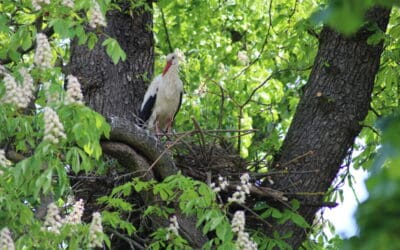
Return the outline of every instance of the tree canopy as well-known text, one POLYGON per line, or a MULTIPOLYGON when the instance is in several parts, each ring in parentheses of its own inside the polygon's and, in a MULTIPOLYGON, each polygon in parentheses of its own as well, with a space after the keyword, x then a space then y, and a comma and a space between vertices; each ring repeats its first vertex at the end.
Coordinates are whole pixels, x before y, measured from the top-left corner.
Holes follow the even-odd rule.
POLYGON ((399 65, 400 11, 393 0, 278 1, 190 0, 167 1, 56 0, 2 0, 0 7, 0 249, 83 249, 101 247, 113 249, 189 249, 194 248, 215 249, 290 249, 295 248, 398 249, 400 245, 397 235, 400 167, 399 65), (146 86, 162 70, 166 54, 175 50, 181 55, 180 74, 185 86, 184 100, 175 122, 175 132, 160 139, 134 125, 136 113, 146 86), (352 179, 349 166, 368 170, 371 174, 367 182, 370 197, 359 206, 356 215, 360 233, 350 239, 327 238, 323 229, 328 221, 313 219, 318 208, 333 206, 337 196, 341 196, 340 186, 332 186, 332 180, 352 179), (112 81, 118 77, 125 78, 128 91, 118 91, 112 81), (130 28, 117 27, 121 23, 130 28), (112 107, 107 111, 100 106, 112 107))

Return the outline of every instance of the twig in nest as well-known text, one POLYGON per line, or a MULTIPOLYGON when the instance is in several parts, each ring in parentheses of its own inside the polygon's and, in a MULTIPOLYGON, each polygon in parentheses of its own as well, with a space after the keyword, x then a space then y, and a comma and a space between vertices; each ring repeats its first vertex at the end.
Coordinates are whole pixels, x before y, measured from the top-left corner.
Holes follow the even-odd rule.
POLYGON ((268 176, 275 175, 288 174, 286 175, 295 174, 304 174, 313 173, 317 173, 321 170, 317 169, 314 169, 316 170, 312 170, 294 171, 283 170, 281 171, 273 171, 265 173, 249 173, 251 177, 255 177, 259 178, 268 176))
POLYGON ((296 192, 294 193, 285 193, 286 195, 299 196, 323 196, 327 193, 323 192, 296 192))
POLYGON ((294 158, 287 162, 280 165, 281 164, 277 164, 276 167, 284 167, 305 157, 309 155, 313 155, 315 153, 313 152, 315 151, 311 150, 307 152, 294 158))
POLYGON ((273 227, 273 226, 258 214, 251 209, 245 205, 243 204, 239 204, 239 206, 240 206, 245 209, 245 210, 249 212, 256 217, 261 221, 271 228, 273 227))
MULTIPOLYGON (((252 185, 249 189, 250 193, 253 194, 260 196, 273 198, 277 200, 285 202, 286 201, 288 201, 288 198, 286 197, 284 192, 270 188, 266 187, 261 187, 252 185)), ((240 185, 239 182, 230 182, 230 185, 227 187, 231 190, 235 190, 236 192, 236 186, 240 185)))
MULTIPOLYGON (((214 130, 202 130, 200 131, 204 134, 219 133, 247 133, 254 133, 260 130, 258 129, 251 129, 243 130, 231 129, 229 130, 218 129, 214 130)), ((197 130, 193 130, 191 131, 176 133, 167 133, 164 135, 173 136, 177 136, 188 133, 193 134, 199 133, 201 132, 197 130)))
POLYGON ((200 136, 200 140, 201 152, 204 157, 204 150, 203 150, 206 143, 205 142, 204 134, 199 124, 193 115, 191 118, 195 127, 198 132, 200 136))
POLYGON ((335 202, 322 202, 320 203, 301 203, 301 205, 305 206, 320 207, 324 207, 333 208, 337 206, 339 204, 335 202))
POLYGON ((163 155, 167 153, 169 149, 176 145, 177 143, 185 137, 189 135, 192 132, 190 131, 189 131, 179 137, 171 144, 167 146, 167 147, 158 157, 151 165, 148 169, 140 178, 142 178, 149 172, 153 169, 153 168, 163 156, 163 155))
POLYGON ((132 239, 120 233, 116 230, 112 229, 109 229, 110 231, 118 237, 122 239, 128 243, 130 247, 130 249, 146 249, 146 248, 132 239))
POLYGON ((106 176, 79 176, 69 175, 67 176, 71 179, 82 180, 107 180, 108 177, 106 176))

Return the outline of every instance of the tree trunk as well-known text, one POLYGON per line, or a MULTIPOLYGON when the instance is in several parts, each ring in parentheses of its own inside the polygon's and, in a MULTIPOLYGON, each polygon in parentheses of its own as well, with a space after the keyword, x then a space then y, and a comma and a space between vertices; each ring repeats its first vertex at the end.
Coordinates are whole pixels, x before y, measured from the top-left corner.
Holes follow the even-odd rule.
MULTIPOLYGON (((68 69, 70 73, 78 77, 81 84, 86 104, 106 117, 114 116, 134 121, 135 115, 140 105, 146 89, 146 79, 152 79, 154 60, 154 54, 152 26, 153 21, 152 17, 152 13, 143 9, 130 9, 129 0, 119 5, 123 11, 112 11, 107 13, 107 26, 104 30, 104 33, 117 40, 127 56, 126 61, 114 65, 101 44, 106 39, 106 35, 99 35, 99 40, 93 50, 88 50, 87 45, 79 46, 75 40, 71 46, 71 56, 70 65, 68 69)), ((151 7, 152 1, 148 0, 148 3, 151 7)))
MULTIPOLYGON (((107 118, 113 117, 127 119, 129 126, 134 126, 135 118, 145 92, 148 79, 152 78, 154 66, 154 45, 152 29, 153 19, 152 12, 140 8, 130 9, 130 0, 118 4, 122 11, 111 11, 107 13, 107 26, 104 30, 104 34, 98 33, 99 39, 93 50, 89 50, 86 45, 79 46, 76 40, 71 43, 71 58, 67 70, 69 74, 73 74, 79 79, 86 104, 107 118), (126 60, 115 65, 107 54, 105 48, 101 44, 108 36, 116 39, 126 54, 126 60)), ((116 184, 111 173, 116 170, 110 170, 107 181, 86 182, 78 186, 85 191, 74 190, 77 196, 85 200, 85 215, 93 210, 100 209, 96 199, 101 196, 107 195, 116 184)), ((112 249, 131 249, 132 240, 122 232, 121 233, 114 231, 110 236, 112 249)), ((135 158, 137 164, 145 168, 144 158, 136 153, 135 149, 126 144, 122 144, 125 150, 120 150, 119 154, 124 156, 120 163, 130 162, 131 158, 135 158)), ((104 152, 114 156, 110 151, 110 145, 121 145, 116 142, 103 143, 104 152)), ((141 203, 141 197, 129 197, 137 203, 141 203)), ((133 172, 133 166, 128 164, 125 172, 133 172)), ((152 7, 152 1, 148 0, 148 5, 152 7)), ((134 216, 133 220, 138 220, 139 217, 134 216)))
MULTIPOLYGON (((349 149, 362 128, 361 123, 367 115, 371 100, 371 94, 374 84, 375 77, 379 68, 380 58, 383 48, 383 42, 376 45, 367 45, 367 39, 373 33, 365 27, 351 37, 346 37, 325 26, 322 31, 319 38, 319 48, 311 74, 280 152, 273 165, 275 169, 294 171, 314 171, 307 175, 301 174, 282 175, 274 180, 274 188, 278 189, 290 194, 301 202, 299 213, 311 224, 317 211, 321 206, 323 198, 319 193, 325 194, 337 174, 344 159, 349 149)), ((287 240, 296 250, 306 238, 306 231, 290 223, 286 223, 282 225, 275 223, 273 229, 282 235, 288 232, 293 231, 293 237, 287 240)), ((385 31, 389 18, 390 10, 381 8, 375 8, 367 13, 367 18, 372 24, 376 22, 381 30, 385 31)))

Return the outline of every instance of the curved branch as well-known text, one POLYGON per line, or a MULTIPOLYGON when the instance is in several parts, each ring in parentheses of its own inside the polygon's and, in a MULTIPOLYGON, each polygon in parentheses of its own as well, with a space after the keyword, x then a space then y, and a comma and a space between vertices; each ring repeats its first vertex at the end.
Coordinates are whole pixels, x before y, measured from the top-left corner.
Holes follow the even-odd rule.
MULTIPOLYGON (((168 149, 164 148, 160 142, 146 130, 141 129, 127 120, 116 117, 109 117, 108 120, 112 127, 110 140, 103 140, 102 145, 103 151, 116 159, 125 167, 147 180, 151 179, 156 175, 159 179, 163 179, 172 174, 176 174, 178 170, 169 154, 168 149), (154 163, 151 166, 145 158, 154 163)), ((178 212, 176 214, 180 227, 180 231, 192 246, 200 248, 208 240, 196 226, 197 219, 193 216, 189 217, 178 212)), ((156 228, 168 225, 168 220, 157 216, 150 216, 153 223, 152 227, 156 228)), ((150 192, 141 192, 140 195, 147 204, 159 199, 150 192)), ((180 209, 176 208, 177 211, 180 209)))
POLYGON ((169 152, 165 152, 165 147, 152 135, 146 130, 142 129, 131 122, 125 119, 117 117, 108 117, 107 121, 111 124, 112 129, 110 137, 110 141, 117 142, 121 142, 129 146, 134 149, 140 154, 144 156, 149 162, 153 162, 158 160, 157 164, 153 168, 154 175, 156 178, 161 180, 169 176, 177 173, 178 169, 175 164, 169 152), (158 161, 161 154, 162 156, 158 161))

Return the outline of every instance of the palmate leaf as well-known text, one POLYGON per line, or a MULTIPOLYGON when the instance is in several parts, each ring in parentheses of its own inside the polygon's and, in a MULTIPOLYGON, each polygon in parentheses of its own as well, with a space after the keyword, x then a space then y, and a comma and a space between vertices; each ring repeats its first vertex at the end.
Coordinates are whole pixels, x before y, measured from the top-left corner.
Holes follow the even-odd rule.
POLYGON ((101 45, 106 47, 107 56, 108 54, 111 58, 114 64, 117 64, 119 60, 125 61, 126 57, 126 53, 122 50, 119 44, 115 39, 111 38, 107 38, 101 45))

